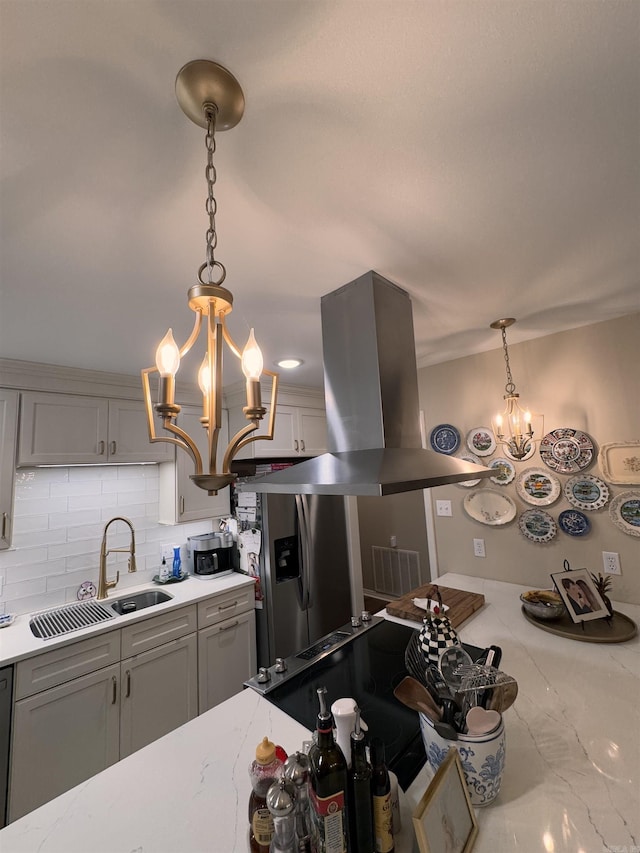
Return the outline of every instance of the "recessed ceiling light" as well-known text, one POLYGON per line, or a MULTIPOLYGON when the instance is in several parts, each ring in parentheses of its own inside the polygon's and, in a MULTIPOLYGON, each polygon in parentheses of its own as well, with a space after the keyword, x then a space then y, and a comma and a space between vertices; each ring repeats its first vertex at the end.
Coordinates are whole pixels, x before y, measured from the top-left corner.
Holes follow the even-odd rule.
POLYGON ((286 358, 288 359, 283 359, 277 362, 278 366, 284 369, 293 369, 298 367, 303 364, 303 360, 295 358, 286 358))

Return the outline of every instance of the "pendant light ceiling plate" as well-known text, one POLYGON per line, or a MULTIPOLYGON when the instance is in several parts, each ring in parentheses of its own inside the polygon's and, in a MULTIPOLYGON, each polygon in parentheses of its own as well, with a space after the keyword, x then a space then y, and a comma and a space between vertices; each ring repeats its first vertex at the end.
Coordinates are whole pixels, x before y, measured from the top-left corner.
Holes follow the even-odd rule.
POLYGON ((176 97, 183 112, 195 123, 203 128, 207 128, 207 119, 205 111, 205 104, 215 104, 218 110, 215 127, 216 131, 227 130, 236 126, 243 116, 245 101, 242 89, 235 77, 224 67, 210 60, 194 60, 184 65, 177 74, 175 86, 176 97))
POLYGON ((504 318, 493 321, 490 325, 490 328, 495 329, 504 329, 509 327, 516 322, 515 318, 504 318))

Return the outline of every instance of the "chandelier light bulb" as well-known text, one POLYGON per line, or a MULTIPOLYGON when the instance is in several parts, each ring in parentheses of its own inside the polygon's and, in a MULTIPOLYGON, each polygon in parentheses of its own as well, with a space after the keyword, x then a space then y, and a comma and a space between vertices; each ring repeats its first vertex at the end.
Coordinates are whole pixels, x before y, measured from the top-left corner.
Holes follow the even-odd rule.
POLYGON ((205 355, 198 372, 198 385, 203 395, 208 396, 211 389, 209 362, 208 356, 206 353, 205 355))
POLYGON ((179 350, 174 340, 171 327, 168 331, 160 343, 156 351, 156 366, 161 378, 174 377, 179 367, 180 361, 180 355, 179 350))
POLYGON ((262 353, 255 339, 253 327, 251 328, 249 337, 242 354, 242 369, 247 380, 259 381, 261 375, 263 370, 263 358, 262 353))

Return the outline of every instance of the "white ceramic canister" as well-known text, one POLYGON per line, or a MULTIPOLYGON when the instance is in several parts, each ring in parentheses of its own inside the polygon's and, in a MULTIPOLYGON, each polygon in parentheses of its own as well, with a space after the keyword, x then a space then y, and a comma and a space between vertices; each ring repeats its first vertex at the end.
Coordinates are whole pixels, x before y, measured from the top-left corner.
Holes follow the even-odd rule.
POLYGON ((505 765, 506 745, 504 719, 496 729, 488 734, 474 736, 459 734, 458 740, 450 740, 440 736, 429 719, 421 712, 420 717, 421 730, 428 762, 434 772, 440 765, 451 747, 456 748, 459 753, 472 806, 486 806, 497 797, 500 790, 505 765))

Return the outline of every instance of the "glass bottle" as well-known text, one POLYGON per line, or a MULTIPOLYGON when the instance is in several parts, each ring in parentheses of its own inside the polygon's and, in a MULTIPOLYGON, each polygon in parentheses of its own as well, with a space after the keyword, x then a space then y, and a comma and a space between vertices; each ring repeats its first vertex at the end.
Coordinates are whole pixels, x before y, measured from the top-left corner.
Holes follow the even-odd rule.
POLYGON ((347 853, 346 791, 347 787, 347 771, 346 760, 334 737, 332 714, 327 710, 325 686, 317 690, 320 708, 317 719, 317 740, 312 745, 309 752, 310 774, 309 796, 312 825, 312 850, 316 853, 347 853))
POLYGON ((349 772, 348 800, 349 836, 350 850, 359 853, 374 853, 375 848, 372 803, 371 780, 372 772, 366 756, 364 737, 360 724, 360 710, 356 705, 354 729, 350 736, 351 746, 351 766, 349 772))
POLYGON ((375 853, 394 853, 394 843, 392 831, 392 810, 390 777, 385 762, 385 750, 383 741, 378 737, 374 737, 371 742, 371 762, 372 766, 371 789, 373 805, 373 812, 375 839, 375 853))
POLYGON ((276 746, 266 735, 256 749, 256 757, 249 767, 252 789, 248 806, 248 817, 250 825, 250 850, 254 853, 268 853, 274 832, 273 819, 267 805, 266 797, 271 785, 281 777, 283 769, 283 763, 276 755, 276 746))

